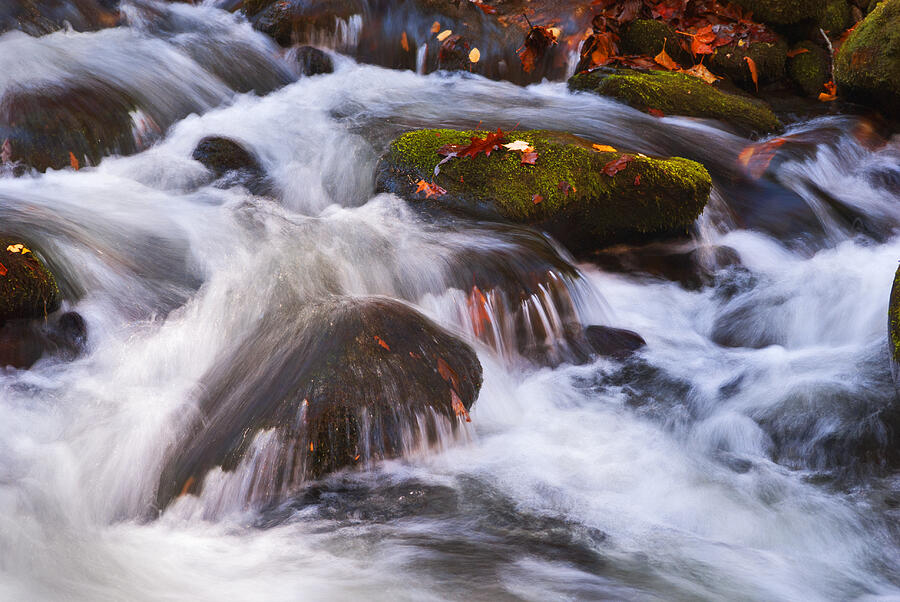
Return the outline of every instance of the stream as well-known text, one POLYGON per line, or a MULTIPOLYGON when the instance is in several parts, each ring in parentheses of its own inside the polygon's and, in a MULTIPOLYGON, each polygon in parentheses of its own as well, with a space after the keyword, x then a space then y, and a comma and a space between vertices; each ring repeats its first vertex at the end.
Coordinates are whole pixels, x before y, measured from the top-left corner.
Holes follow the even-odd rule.
MULTIPOLYGON (((74 169, 0 177, 0 225, 27 236, 45 251, 69 301, 88 326, 87 352, 71 363, 47 357, 29 370, 0 369, 0 600, 513 600, 592 599, 866 600, 900 597, 900 419, 886 341, 887 304, 900 249, 900 144, 896 137, 873 146, 860 141, 861 118, 831 115, 790 125, 786 144, 758 182, 744 178, 735 158, 751 142, 711 122, 648 115, 596 95, 569 93, 563 80, 520 86, 471 74, 389 70, 331 51, 335 73, 298 78, 291 56, 236 15, 207 4, 158 4, 148 0, 124 4, 125 24, 96 32, 59 31, 36 39, 15 31, 0 36, 0 90, 91 79, 127 92, 141 107, 132 114, 138 152, 74 169), (205 373, 233 357, 237 342, 253 337, 266 349, 264 322, 290 306, 284 299, 313 300, 325 295, 380 295, 402 300, 473 345, 484 368, 484 383, 468 423, 407 455, 312 481, 274 504, 248 497, 255 464, 209 474, 201 496, 184 496, 160 513, 153 506, 166 456, 195 408, 205 373), (668 272, 577 261, 554 241, 531 229, 429 216, 394 195, 374 193, 377 158, 398 134, 421 126, 488 129, 555 129, 638 153, 685 156, 705 163, 714 179, 713 195, 691 241, 658 252, 694 251, 705 268, 703 285, 687 283, 668 272), (648 345, 629 359, 536 362, 522 353, 520 337, 541 332, 567 311, 581 322, 634 330, 648 345), (541 269, 559 290, 531 297, 532 334, 506 327, 476 338, 465 307, 471 281, 487 270, 508 283, 524 282, 541 269), (223 185, 190 155, 200 139, 214 135, 235 138, 256 154, 273 184, 270 197, 223 185), (730 261, 719 261, 718 247, 730 248, 730 261)), ((238 378, 265 371, 272 358, 265 354, 227 367, 238 378)), ((499 315, 510 300, 491 299, 499 315)))

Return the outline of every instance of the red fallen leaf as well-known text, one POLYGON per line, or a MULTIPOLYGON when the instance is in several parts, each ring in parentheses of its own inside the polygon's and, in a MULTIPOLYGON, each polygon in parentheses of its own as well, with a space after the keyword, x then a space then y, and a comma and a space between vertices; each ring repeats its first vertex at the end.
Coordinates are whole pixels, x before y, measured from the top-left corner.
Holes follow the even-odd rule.
POLYGON ((573 193, 577 192, 576 188, 568 183, 567 181, 560 181, 558 184, 558 189, 563 192, 567 197, 571 191, 573 193))
POLYGON ((380 346, 387 350, 390 350, 390 346, 380 337, 376 335, 373 338, 380 346))
POLYGON ((758 91, 758 75, 757 68, 755 62, 752 58, 748 56, 744 56, 743 59, 746 63, 748 67, 752 80, 755 86, 757 93, 758 91))
POLYGON ((660 118, 664 117, 666 115, 661 110, 653 108, 649 108, 648 111, 649 114, 655 117, 660 118))
POLYGON ((607 163, 603 168, 603 173, 609 176, 614 176, 627 167, 634 157, 628 154, 624 154, 617 158, 607 163))
POLYGON ((743 149, 738 157, 738 162, 744 169, 747 175, 755 179, 760 178, 765 172, 775 155, 779 147, 785 143, 788 139, 779 137, 763 143, 752 144, 743 149))
POLYGON ((79 170, 79 164, 78 160, 72 152, 69 152, 69 158, 71 167, 75 170, 79 170))
MULTIPOLYGON (((473 327, 473 331, 476 337, 480 337, 486 331, 486 326, 490 326, 492 323, 488 306, 488 301, 486 297, 483 293, 477 286, 473 286, 467 299, 467 305, 473 327)), ((438 367, 443 377, 440 361, 438 367)))
POLYGON ((824 87, 826 91, 819 94, 818 99, 822 102, 828 102, 833 101, 837 98, 836 87, 833 81, 829 81, 824 84, 824 87))
POLYGON ((538 152, 526 152, 522 153, 521 164, 527 164, 534 165, 538 157, 538 152))
POLYGON ((713 49, 712 44, 716 41, 717 37, 712 30, 712 23, 700 29, 696 34, 678 31, 683 35, 687 35, 691 37, 691 51, 692 55, 703 54, 713 54, 713 49))
POLYGON ((0 276, 5 276, 8 272, 7 268, 1 263, 0 264, 0 276))
POLYGON ((634 181, 634 186, 639 186, 641 181, 641 179, 640 174, 636 174, 634 181))
POLYGON ((496 8, 482 3, 481 0, 470 0, 470 2, 480 9, 486 14, 493 14, 497 12, 496 8))
POLYGON ((458 145, 448 144, 438 149, 437 153, 448 158, 453 156, 462 157, 470 157, 474 158, 479 152, 484 152, 487 157, 492 151, 497 150, 506 142, 504 133, 498 128, 497 133, 488 133, 484 140, 476 136, 470 137, 470 144, 466 145, 458 145))
POLYGON ((194 476, 190 476, 185 482, 178 496, 179 497, 186 495, 194 484, 196 480, 194 476))
POLYGON ((583 43, 581 53, 581 60, 579 63, 579 70, 586 70, 601 66, 608 64, 617 53, 617 48, 613 33, 608 31, 603 31, 594 33, 583 43))
POLYGON ((524 70, 527 73, 533 71, 535 66, 535 62, 543 57, 548 48, 557 44, 557 40, 556 36, 549 28, 542 26, 533 26, 528 33, 523 44, 517 51, 524 70))
POLYGON ((789 58, 793 58, 799 55, 810 52, 807 48, 800 48, 796 49, 787 51, 786 56, 789 58))
POLYGON ((430 183, 424 180, 419 180, 417 183, 417 188, 415 192, 417 194, 424 191, 427 199, 433 196, 443 196, 447 191, 434 183, 430 183))
POLYGON ((459 397, 453 389, 451 389, 451 406, 454 412, 457 417, 464 416, 466 422, 471 422, 470 416, 464 405, 459 397))
POLYGON ((455 372, 444 359, 439 357, 437 361, 438 372, 445 381, 450 384, 452 389, 457 389, 459 381, 456 373, 455 372))
POLYGON ((532 201, 534 205, 539 204, 544 200, 542 195, 538 194, 534 194, 532 198, 532 201))

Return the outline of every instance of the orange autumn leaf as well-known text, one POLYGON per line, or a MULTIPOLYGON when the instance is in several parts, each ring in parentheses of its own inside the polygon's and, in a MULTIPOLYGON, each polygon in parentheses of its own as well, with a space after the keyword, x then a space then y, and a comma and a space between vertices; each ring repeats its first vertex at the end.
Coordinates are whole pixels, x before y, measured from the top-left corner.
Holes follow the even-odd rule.
POLYGON ((793 58, 799 55, 810 52, 807 48, 799 48, 787 51, 786 56, 789 58, 793 58))
POLYGON ((432 25, 431 30, 430 28, 431 33, 437 34, 441 31, 441 27, 439 22, 435 21, 432 25))
POLYGON ((405 31, 402 33, 401 40, 401 46, 404 51, 405 52, 409 52, 410 48, 407 34, 405 31))
POLYGON ((77 171, 80 168, 78 159, 76 157, 72 152, 69 152, 69 155, 70 165, 73 169, 77 171))
MULTIPOLYGON (((486 331, 486 327, 489 327, 492 323, 488 306, 488 301, 485 295, 477 286, 473 286, 467 299, 467 305, 475 336, 480 338, 486 331)), ((439 360, 438 367, 440 374, 446 378, 444 374, 449 368, 445 363, 442 365, 443 360, 439 360)))
POLYGON ((655 62, 662 66, 668 70, 675 70, 679 69, 679 65, 666 53, 665 48, 665 41, 663 47, 663 48, 654 58, 655 62))
POLYGON ((377 344, 384 348, 384 349, 389 350, 391 349, 389 345, 380 337, 376 335, 373 337, 377 344))
POLYGON ((712 84, 722 78, 712 74, 702 63, 693 66, 689 69, 678 70, 684 74, 699 78, 709 84, 712 84))
POLYGON ((538 153, 534 151, 529 152, 523 152, 521 155, 521 160, 520 164, 524 165, 527 164, 531 165, 535 165, 536 161, 538 157, 538 153))
POLYGON ((757 93, 758 91, 758 74, 757 67, 755 62, 752 58, 748 56, 744 56, 743 59, 747 65, 753 82, 755 86, 757 93))
POLYGON ((627 167, 629 163, 633 160, 633 156, 627 154, 623 154, 618 158, 607 163, 602 170, 605 175, 614 176, 627 167))
POLYGON ((5 276, 8 272, 7 268, 1 263, 0 264, 0 276, 5 276))
POLYGON ((538 194, 534 194, 532 197, 532 201, 535 205, 539 204, 544 200, 542 195, 538 194))
POLYGON ((594 151, 601 152, 617 152, 615 148, 611 146, 607 145, 595 144, 591 144, 594 151))
POLYGON ((829 102, 834 101, 837 97, 836 86, 833 81, 829 81, 824 84, 825 92, 820 93, 818 97, 819 101, 824 102, 829 102))
POLYGON ((653 108, 649 108, 647 111, 649 114, 655 117, 660 118, 664 117, 666 115, 661 110, 653 108))
POLYGON ((428 199, 433 196, 441 196, 446 194, 446 190, 435 184, 420 179, 417 183, 417 187, 415 191, 415 195, 423 191, 428 199))
POLYGON ((454 389, 458 388, 459 379, 456 373, 443 358, 438 358, 437 364, 439 373, 444 380, 454 389))

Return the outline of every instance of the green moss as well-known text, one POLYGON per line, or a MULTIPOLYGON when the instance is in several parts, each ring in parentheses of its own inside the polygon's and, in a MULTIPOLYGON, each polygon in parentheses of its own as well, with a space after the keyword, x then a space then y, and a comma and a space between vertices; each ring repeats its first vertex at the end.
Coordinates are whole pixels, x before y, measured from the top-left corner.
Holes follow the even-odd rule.
POLYGON ((679 36, 673 27, 661 21, 645 19, 638 19, 627 25, 621 32, 619 46, 624 54, 643 55, 653 57, 660 53, 664 46, 666 51, 675 61, 689 63, 689 54, 679 45, 679 36))
POLYGON ((756 66, 759 84, 777 81, 784 77, 787 46, 782 40, 775 43, 755 42, 742 46, 732 44, 717 48, 710 61, 710 68, 714 73, 724 76, 745 89, 752 91, 756 89, 745 57, 752 59, 756 66))
POLYGON ((0 277, 0 324, 7 320, 14 319, 41 318, 58 309, 60 302, 60 293, 54 276, 23 240, 0 236, 0 277))
POLYGON ((852 17, 850 4, 845 0, 828 0, 822 10, 818 22, 819 27, 825 31, 835 35, 847 29, 851 24, 852 17))
POLYGON ((829 74, 830 68, 830 58, 828 52, 811 42, 807 41, 793 46, 793 51, 804 49, 808 51, 787 59, 787 66, 788 72, 791 78, 802 90, 805 95, 814 97, 823 91, 824 84, 831 79, 829 74))
POLYGON ((814 18, 818 15, 821 9, 821 0, 731 0, 746 10, 752 11, 754 20, 765 23, 780 25, 787 25, 814 18))
POLYGON ((900 267, 896 272, 890 296, 889 307, 889 315, 888 326, 891 355, 893 361, 895 365, 900 364, 900 267))
POLYGON ((840 94, 849 99, 874 106, 893 116, 900 116, 900 0, 885 0, 877 5, 867 17, 857 25, 835 57, 834 78, 840 94))
POLYGON ((570 80, 570 87, 574 90, 588 90, 617 99, 641 110, 657 109, 668 115, 678 115, 716 119, 723 121, 738 128, 745 133, 763 134, 780 131, 782 126, 772 111, 760 101, 722 92, 699 79, 682 74, 658 71, 643 73, 628 71, 621 71, 613 74, 595 73, 577 75, 570 80))
MULTIPOLYGON (((447 194, 431 199, 432 204, 473 214, 540 226, 556 235, 571 248, 595 247, 636 234, 685 230, 702 212, 710 192, 711 178, 701 164, 682 158, 659 159, 638 155, 621 171, 614 176, 604 175, 602 168, 622 155, 618 152, 595 152, 589 143, 572 135, 538 130, 509 133, 509 140, 523 140, 536 149, 538 156, 536 165, 522 165, 518 153, 497 150, 489 156, 453 159, 444 164, 434 182, 446 190, 447 194), (543 199, 537 203, 533 202, 536 194, 543 199)), ((379 172, 379 187, 410 198, 419 179, 431 180, 434 168, 443 159, 436 151, 445 144, 465 144, 475 135, 483 137, 487 132, 444 130, 420 130, 405 134, 394 140, 379 172)))

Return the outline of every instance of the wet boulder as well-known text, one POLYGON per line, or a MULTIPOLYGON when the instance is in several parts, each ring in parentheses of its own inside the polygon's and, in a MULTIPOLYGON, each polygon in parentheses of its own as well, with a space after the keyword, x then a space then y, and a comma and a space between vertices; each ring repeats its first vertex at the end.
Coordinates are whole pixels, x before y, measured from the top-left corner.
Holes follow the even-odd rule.
POLYGON ((756 67, 757 75, 757 81, 760 85, 778 81, 784 78, 787 46, 784 41, 780 40, 776 42, 753 42, 740 46, 736 43, 718 47, 710 59, 710 69, 718 75, 722 75, 746 90, 752 91, 756 89, 756 85, 753 81, 747 59, 752 60, 756 67))
POLYGON ((690 56, 679 43, 679 35, 673 27, 664 21, 652 19, 637 19, 625 25, 620 34, 619 46, 623 54, 643 55, 654 57, 664 49, 669 56, 677 62, 689 66, 693 63, 690 56))
POLYGON ((61 29, 67 24, 77 31, 91 31, 116 25, 120 22, 115 0, 13 0, 3 2, 0 8, 0 33, 10 30, 18 29, 32 36, 41 36, 61 29))
POLYGON ((310 46, 301 46, 296 51, 296 61, 299 71, 303 75, 308 76, 332 73, 334 69, 333 61, 329 55, 320 49, 310 46))
POLYGON ((13 160, 41 171, 68 167, 76 162, 80 166, 99 163, 103 156, 110 154, 129 154, 137 150, 131 113, 136 107, 135 102, 125 93, 97 79, 40 86, 16 87, 7 90, 0 99, 0 140, 8 140, 13 160))
POLYGON ((57 310, 60 305, 60 293, 55 277, 40 258, 32 251, 27 242, 17 238, 0 235, 0 325, 9 320, 42 318, 57 310))
POLYGON ((772 110, 762 101, 723 92, 697 78, 673 72, 654 71, 645 73, 627 70, 598 70, 593 72, 577 74, 569 80, 569 88, 575 91, 587 91, 618 100, 642 111, 658 110, 667 115, 677 115, 720 120, 746 134, 763 135, 780 131, 782 126, 772 110))
POLYGON ((802 91, 806 96, 815 97, 824 90, 824 84, 830 80, 830 56, 824 49, 808 41, 797 44, 792 48, 792 52, 801 52, 787 59, 787 70, 792 80, 802 91))
POLYGON ((847 99, 874 107, 895 118, 900 117, 900 0, 884 0, 878 4, 866 18, 858 24, 837 53, 834 65, 834 78, 840 95, 847 99))
POLYGON ((219 182, 226 186, 241 185, 245 187, 254 194, 262 195, 269 193, 269 184, 265 172, 256 156, 246 149, 238 142, 228 138, 216 136, 202 138, 192 153, 192 158, 202 164, 213 173, 219 182))
POLYGON ((489 154, 454 158, 442 164, 436 177, 435 169, 444 157, 437 152, 446 145, 467 145, 475 137, 483 138, 489 133, 440 129, 408 132, 395 139, 378 165, 377 189, 397 194, 426 209, 447 210, 478 218, 528 225, 548 231, 571 250, 581 252, 596 249, 615 243, 686 231, 703 210, 708 199, 711 186, 710 176, 701 164, 682 158, 653 158, 642 155, 627 156, 617 151, 597 152, 588 141, 569 134, 537 130, 516 132, 508 136, 508 141, 523 141, 537 153, 534 164, 524 163, 522 154, 502 148, 489 154), (433 182, 440 190, 423 186, 421 182, 433 182))
POLYGON ((646 346, 646 342, 638 333, 628 330, 596 325, 585 328, 585 336, 592 349, 599 355, 622 359, 626 358, 646 346))
POLYGON ((217 466, 229 472, 262 452, 266 460, 255 469, 254 480, 267 483, 263 491, 245 492, 249 497, 270 501, 296 489, 306 481, 346 467, 362 466, 371 461, 401 456, 408 450, 438 443, 442 436, 457 430, 475 401, 482 382, 482 368, 472 348, 402 302, 380 298, 345 298, 311 304, 283 303, 277 314, 264 318, 258 329, 204 376, 199 402, 200 416, 176 445, 160 480, 158 506, 163 509, 177 494, 201 491, 205 474, 217 466), (268 443, 260 448, 260 437, 268 443))

